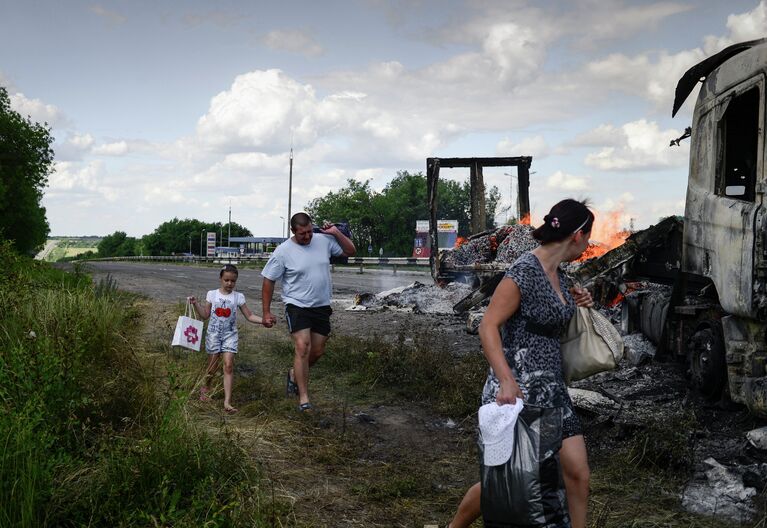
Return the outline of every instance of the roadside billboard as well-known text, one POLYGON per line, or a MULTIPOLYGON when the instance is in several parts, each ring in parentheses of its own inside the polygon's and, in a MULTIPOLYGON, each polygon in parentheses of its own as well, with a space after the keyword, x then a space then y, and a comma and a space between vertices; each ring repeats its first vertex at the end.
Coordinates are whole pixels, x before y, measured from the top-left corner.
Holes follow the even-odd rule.
MULTIPOLYGON (((429 234, 429 220, 420 220, 416 222, 416 229, 413 252, 412 256, 418 258, 422 257, 427 258, 431 256, 431 244, 429 234)), ((458 220, 438 220, 437 224, 438 240, 438 249, 448 249, 453 248, 457 240, 458 220)))
POLYGON ((215 257, 216 239, 216 232, 207 232, 206 241, 207 239, 206 257, 215 257))

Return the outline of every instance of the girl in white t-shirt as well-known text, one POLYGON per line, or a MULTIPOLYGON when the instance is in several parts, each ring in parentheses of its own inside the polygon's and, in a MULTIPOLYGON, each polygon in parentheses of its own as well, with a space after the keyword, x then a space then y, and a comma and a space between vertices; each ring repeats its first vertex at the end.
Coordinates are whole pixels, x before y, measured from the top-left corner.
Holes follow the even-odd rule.
POLYGON ((244 294, 234 291, 238 275, 238 270, 234 265, 228 264, 220 270, 220 287, 216 290, 207 291, 206 303, 200 303, 192 296, 188 298, 199 316, 204 320, 210 319, 206 335, 206 349, 208 356, 208 365, 205 378, 205 383, 200 390, 200 401, 210 401, 210 389, 213 376, 218 369, 219 359, 223 355, 224 409, 226 413, 234 413, 238 411, 230 403, 232 390, 234 356, 238 350, 238 333, 236 323, 236 313, 238 307, 247 320, 254 323, 263 324, 262 318, 252 313, 245 303, 244 294))

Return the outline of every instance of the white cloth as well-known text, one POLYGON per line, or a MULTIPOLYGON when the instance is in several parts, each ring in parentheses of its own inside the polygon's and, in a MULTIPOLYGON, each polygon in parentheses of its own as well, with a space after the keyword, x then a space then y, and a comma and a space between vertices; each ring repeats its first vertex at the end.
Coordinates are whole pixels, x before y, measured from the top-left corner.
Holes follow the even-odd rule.
POLYGON ((504 464, 512 455, 514 444, 514 430, 518 416, 524 407, 521 399, 517 398, 515 404, 498 405, 496 401, 484 405, 479 408, 478 416, 481 438, 483 445, 483 457, 485 466, 496 466, 504 464))
POLYGON ((343 250, 334 237, 315 233, 308 245, 300 245, 291 238, 278 246, 260 274, 269 280, 282 282, 282 299, 284 304, 291 304, 304 308, 330 306, 332 286, 329 260, 331 256, 338 256, 343 254, 343 250))

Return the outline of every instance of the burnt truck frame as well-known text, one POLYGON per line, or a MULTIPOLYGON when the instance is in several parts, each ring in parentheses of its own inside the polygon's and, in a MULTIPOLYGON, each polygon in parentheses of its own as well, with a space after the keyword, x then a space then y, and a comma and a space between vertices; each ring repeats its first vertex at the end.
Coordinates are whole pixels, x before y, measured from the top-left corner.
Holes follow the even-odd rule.
POLYGON ((659 346, 659 353, 687 362, 691 385, 710 398, 726 396, 757 414, 767 416, 767 214, 765 162, 765 97, 767 69, 767 38, 733 45, 689 69, 678 82, 672 113, 673 117, 699 81, 701 86, 693 113, 693 121, 683 137, 690 137, 690 157, 684 219, 672 217, 630 237, 624 245, 581 267, 575 275, 605 299, 641 279, 670 285, 670 294, 649 293, 626 300, 621 307, 624 331, 639 330, 659 346))

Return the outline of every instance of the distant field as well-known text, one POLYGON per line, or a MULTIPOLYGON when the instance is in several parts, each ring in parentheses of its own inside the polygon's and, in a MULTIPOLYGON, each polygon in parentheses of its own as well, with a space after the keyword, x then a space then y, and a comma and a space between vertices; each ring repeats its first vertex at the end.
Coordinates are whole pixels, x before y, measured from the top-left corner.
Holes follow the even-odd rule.
POLYGON ((46 261, 55 262, 63 258, 76 256, 89 251, 96 251, 101 238, 93 237, 58 237, 60 238, 49 239, 49 241, 58 241, 57 246, 50 251, 45 258, 46 261))

